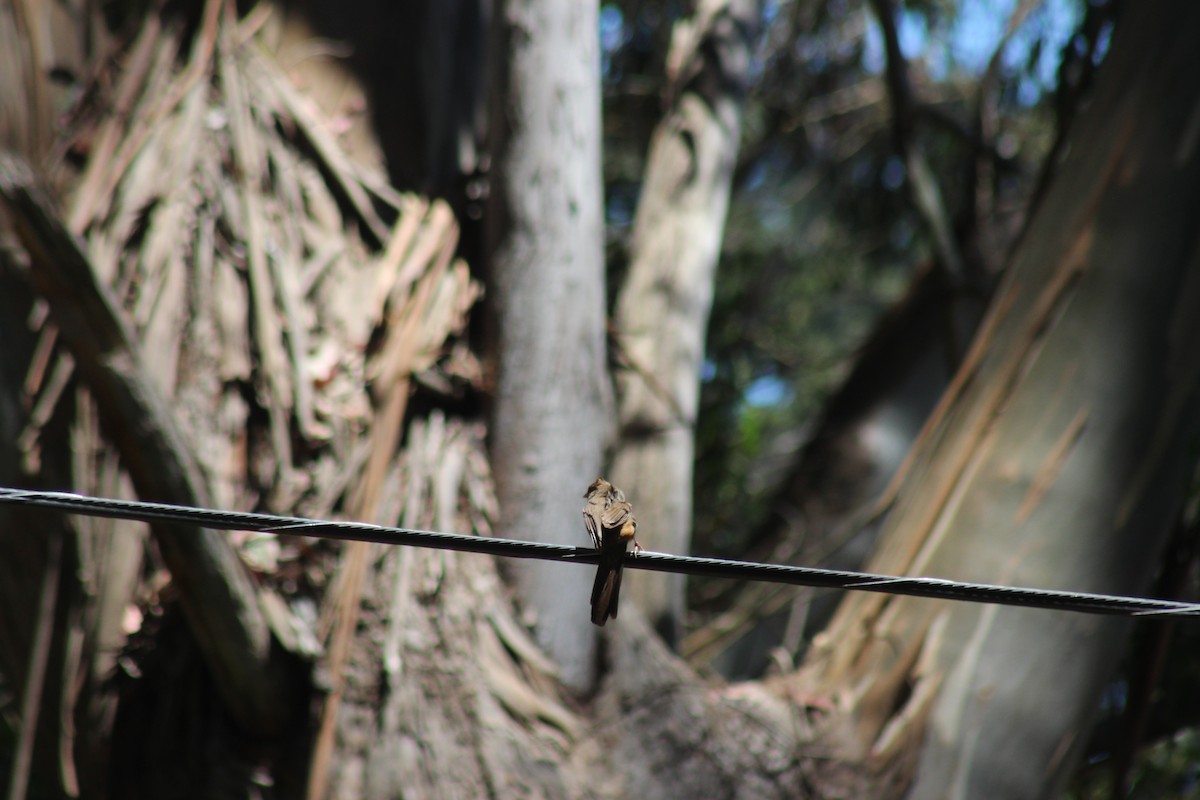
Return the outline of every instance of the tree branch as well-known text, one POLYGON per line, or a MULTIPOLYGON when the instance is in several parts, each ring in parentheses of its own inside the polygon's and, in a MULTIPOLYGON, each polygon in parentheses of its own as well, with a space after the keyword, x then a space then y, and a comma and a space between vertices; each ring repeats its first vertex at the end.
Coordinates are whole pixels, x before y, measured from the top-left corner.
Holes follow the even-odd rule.
POLYGON ((895 143, 905 165, 913 202, 929 229, 942 267, 952 276, 962 278, 964 273, 964 260, 955 237, 952 224, 934 172, 915 139, 913 131, 915 116, 915 103, 904 57, 900 47, 895 18, 895 10, 890 0, 870 0, 882 30, 886 55, 886 80, 893 109, 893 123, 895 143))

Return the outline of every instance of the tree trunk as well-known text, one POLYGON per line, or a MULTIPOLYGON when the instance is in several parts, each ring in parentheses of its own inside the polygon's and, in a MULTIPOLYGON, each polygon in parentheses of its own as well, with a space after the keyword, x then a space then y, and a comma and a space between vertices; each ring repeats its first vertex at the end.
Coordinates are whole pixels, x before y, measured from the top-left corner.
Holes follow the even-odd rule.
MULTIPOLYGON (((88 772, 84 791, 113 797, 252 796, 266 775, 280 797, 299 797, 305 774, 321 775, 322 796, 879 796, 903 786, 919 758, 918 795, 1035 796, 1048 793, 1069 762, 1122 626, 1093 618, 856 596, 842 611, 811 674, 737 685, 705 683, 668 651, 634 612, 610 627, 609 671, 585 710, 560 685, 586 683, 592 668, 585 570, 547 566, 570 589, 555 595, 535 570, 517 570, 539 634, 566 667, 558 671, 516 622, 491 558, 406 548, 365 548, 358 592, 324 580, 336 549, 294 538, 269 539, 280 563, 254 572, 273 648, 318 661, 334 746, 324 768, 305 769, 310 730, 254 738, 223 706, 177 595, 189 584, 146 581, 146 616, 109 689, 118 695, 109 772, 88 772), (323 649, 325 629, 278 598, 304 606, 316 595, 347 632, 323 649), (814 675, 847 702, 832 707, 800 682, 814 675), (855 749, 830 757, 842 728, 855 749)), ((146 36, 164 51, 120 79, 138 86, 99 127, 76 208, 96 278, 118 291, 171 412, 180 420, 218 505, 324 516, 355 507, 355 497, 371 494, 380 520, 486 532, 491 514, 482 425, 413 408, 407 398, 471 374, 470 359, 448 345, 476 295, 464 265, 453 260, 454 226, 439 207, 399 196, 347 162, 326 128, 262 58, 250 25, 222 16, 220 35, 202 27, 190 58, 179 64, 166 36, 146 36), (271 167, 245 158, 249 142, 271 167)), ((1139 589, 1179 497, 1194 404, 1199 287, 1189 225, 1200 205, 1194 109, 1198 11, 1179 1, 1167 19, 1138 6, 1128 8, 1090 106, 965 367, 928 430, 876 568, 1101 590, 1139 589)), ((574 54, 590 48, 594 82, 595 8, 539 19, 504 10, 514 56, 511 136, 499 164, 498 208, 507 211, 493 298, 501 333, 492 446, 511 535, 584 543, 578 496, 594 475, 604 425, 596 91, 557 53, 548 65, 533 40, 588 28, 574 54), (550 131, 580 145, 539 161, 533 131, 550 131)), ((106 568, 99 536, 36 552, 15 538, 42 521, 18 519, 2 562, 4 596, 30 617, 3 639, 0 666, 46 700, 18 734, 52 739, 34 753, 50 795, 72 787, 53 770, 77 765, 69 728, 108 719, 79 685, 79 652, 119 642, 129 577, 106 568), (51 594, 57 579, 91 590, 90 576, 114 581, 104 616, 68 629, 62 592, 51 594), (49 664, 56 678, 37 687, 26 665, 49 664)), ((58 401, 52 372, 23 366, 56 351, 40 315, 37 338, 6 327, 16 344, 0 356, 0 429, 39 447, 84 490, 119 495, 127 480, 103 445, 86 392, 77 409, 58 401), (29 380, 38 393, 31 409, 62 411, 78 439, 26 427, 26 396, 12 390, 29 380)), ((0 445, 0 477, 36 450, 0 445)), ((7 324, 28 311, 9 297, 7 324)))
MULTIPOLYGON (((497 530, 503 536, 579 545, 587 543, 581 518, 582 494, 600 468, 611 403, 604 347, 604 296, 602 191, 600 165, 600 97, 598 17, 596 3, 560 3, 553 0, 513 0, 499 4, 495 15, 500 45, 495 48, 502 78, 494 96, 495 165, 491 213, 494 248, 490 296, 495 317, 495 404, 491 428, 491 454, 501 512, 497 530)), ((560 665, 565 682, 580 689, 592 683, 595 632, 587 622, 588 586, 572 569, 543 562, 525 562, 515 567, 524 604, 536 627, 538 641, 560 665)))
MULTIPOLYGON (((615 325, 625 365, 618 378, 619 439, 613 457, 613 480, 630 491, 648 548, 675 553, 688 553, 691 538, 694 429, 706 332, 741 128, 741 103, 749 77, 751 53, 763 10, 760 0, 711 0, 700 3, 693 20, 676 23, 668 64, 669 108, 653 132, 642 191, 634 224, 629 275, 618 298, 615 325)), ((640 575, 628 585, 634 598, 669 645, 677 645, 685 609, 683 575, 656 573, 640 575)))
MULTIPOLYGON (((913 467, 869 570, 1085 591, 1144 593, 1184 494, 1200 369, 1194 346, 1200 331, 1200 275, 1193 222, 1200 213, 1200 161, 1194 120, 1200 92, 1200 7, 1177 1, 1169 7, 1133 5, 1126 9, 1088 105, 1076 120, 1061 161, 1020 243, 967 359, 922 435, 913 467)), ((810 662, 815 674, 853 710, 847 734, 859 752, 899 769, 917 769, 911 797, 1056 797, 1080 753, 1103 683, 1110 678, 1130 624, 1118 619, 858 594, 847 598, 810 662)))

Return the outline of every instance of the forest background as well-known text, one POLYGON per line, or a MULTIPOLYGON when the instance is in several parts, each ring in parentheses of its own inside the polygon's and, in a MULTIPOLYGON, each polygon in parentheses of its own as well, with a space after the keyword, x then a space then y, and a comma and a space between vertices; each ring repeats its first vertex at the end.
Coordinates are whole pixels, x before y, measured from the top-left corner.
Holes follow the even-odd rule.
MULTIPOLYGON (((0 484, 585 545, 581 492, 603 473, 633 500, 644 546, 655 550, 1095 592, 1194 597, 1196 565, 1197 213, 1200 208, 1200 5, 1090 0, 558 2, 99 2, 14 0, 0 8, 0 428, 0 484)), ((0 514, 0 766, 9 797, 683 797, 1157 797, 1197 793, 1193 626, 631 573, 617 622, 590 626, 582 568, 403 548, 48 515, 5 505, 0 514)))

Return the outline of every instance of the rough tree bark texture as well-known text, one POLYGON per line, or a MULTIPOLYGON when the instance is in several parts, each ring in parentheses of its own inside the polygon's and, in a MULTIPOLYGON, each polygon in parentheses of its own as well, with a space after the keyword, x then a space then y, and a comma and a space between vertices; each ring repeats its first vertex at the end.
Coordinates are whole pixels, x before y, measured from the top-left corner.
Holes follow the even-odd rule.
MULTIPOLYGON (((612 477, 635 500, 641 532, 649 549, 686 554, 691 538, 694 428, 699 392, 699 375, 741 126, 741 105, 751 61, 751 51, 762 13, 762 0, 708 0, 700 3, 694 18, 676 24, 668 60, 670 107, 652 135, 645 179, 633 229, 629 274, 618 299, 615 324, 626 364, 618 379, 619 439, 613 455, 612 477)), ((659 632, 673 646, 678 642, 684 611, 683 575, 639 574, 628 589, 659 632)))
MULTIPOLYGON (((492 214, 494 251, 491 293, 497 334, 495 404, 491 430, 492 463, 501 510, 498 532, 504 536, 580 545, 587 541, 581 520, 582 493, 599 471, 611 403, 604 351, 604 300, 602 191, 600 165, 600 100, 598 15, 595 2, 562 3, 551 0, 511 0, 496 9, 498 71, 504 72, 494 99, 493 132, 497 138, 492 214)), ((577 688, 589 685, 593 673, 594 632, 587 622, 588 588, 571 569, 546 563, 528 562, 516 566, 524 605, 536 625, 538 640, 562 667, 564 680, 577 688)))
MULTIPOLYGON (((336 747, 324 770, 281 740, 293 735, 312 745, 312 730, 297 723, 281 737, 251 736, 215 699, 214 676, 171 597, 192 588, 159 574, 151 587, 138 574, 93 600, 94 579, 120 577, 102 550, 106 536, 78 536, 78 547, 38 551, 21 529, 48 527, 30 514, 0 544, 13 559, 0 559, 2 621, 24 611, 29 618, 0 629, 0 664, 19 686, 35 665, 45 667, 36 715, 21 713, 21 733, 35 759, 30 784, 40 793, 151 797, 245 797, 268 779, 278 797, 302 797, 306 775, 324 773, 307 788, 322 797, 626 797, 731 796, 798 795, 806 767, 796 745, 809 734, 805 713, 793 719, 787 699, 758 687, 709 687, 671 655, 633 613, 615 627, 612 674, 586 712, 566 696, 556 668, 518 624, 491 558, 435 551, 371 547, 362 562, 362 594, 323 582, 331 552, 325 544, 268 537, 275 565, 258 562, 254 583, 271 615, 273 643, 319 661, 317 685, 342 699, 324 718, 336 720, 336 747), (321 581, 327 611, 362 607, 343 654, 308 614, 289 615, 281 595, 302 605, 306 592, 286 582, 321 581), (101 732, 93 766, 74 785, 58 773, 80 767, 81 748, 68 737, 82 719, 101 732), (86 687, 71 655, 109 646, 125 648, 115 669, 111 649, 97 658, 86 687), (56 562, 72 604, 39 602, 52 596, 44 565, 56 562), (95 676, 114 674, 115 712, 96 707, 95 676), (132 645, 123 632, 137 610, 145 616, 132 645), (130 606, 134 580, 153 598, 130 606), (94 614, 120 623, 107 633, 94 614)), ((128 113, 101 118, 89 178, 75 191, 90 271, 120 289, 115 310, 145 349, 157 387, 169 395, 219 504, 329 517, 369 483, 374 440, 403 441, 394 464, 382 460, 378 518, 420 527, 486 532, 493 514, 481 423, 409 410, 387 400, 420 379, 426 391, 473 372, 467 355, 445 349, 476 295, 463 264, 453 261, 453 229, 438 206, 394 195, 345 159, 323 125, 268 62, 250 32, 231 16, 201 33, 187 63, 177 61, 179 29, 146 20, 141 65, 122 59, 118 92, 130 99, 128 113), (248 146, 271 165, 269 172, 236 170, 248 146), (273 347, 285 353, 280 373, 266 369, 263 354, 273 347), (284 452, 272 434, 280 428, 296 446, 284 452)), ((16 463, 33 452, 11 446, 28 440, 89 493, 117 496, 130 487, 96 426, 97 411, 86 395, 54 393, 54 333, 38 315, 36 335, 16 326, 1 356, 0 476, 21 476, 16 463), (82 432, 69 442, 23 420, 32 383, 34 411, 55 410, 82 432)), ((567 610, 572 625, 586 631, 588 570, 566 566, 565 577, 585 588, 567 610)), ((584 481, 566 491, 563 527, 582 538, 579 512, 584 481)), ((31 299, 3 295, 4 322, 24 326, 31 299)), ((57 517, 64 534, 89 524, 57 517)), ((311 708, 302 696, 287 706, 302 714, 311 708)), ((96 348, 79 347, 77 358, 93 358, 96 348)))
MULTIPOLYGON (((128 496, 133 478, 143 495, 187 503, 180 463, 192 465, 219 508, 256 506, 324 517, 361 485, 366 438, 398 440, 404 408, 372 409, 367 387, 406 395, 415 374, 439 386, 476 372, 467 356, 447 352, 477 294, 465 265, 452 259, 458 229, 448 208, 391 192, 375 172, 350 164, 322 121, 261 51, 259 43, 221 0, 209 0, 202 24, 189 26, 171 13, 151 14, 112 72, 116 102, 101 102, 87 121, 89 162, 73 193, 74 238, 21 161, 0 152, 0 207, 27 252, 0 260, 4 286, 20 277, 42 290, 50 312, 31 313, 28 292, 7 292, 0 397, 0 474, 6 484, 29 483, 105 496, 128 496)), ((157 542, 171 574, 146 575, 140 565, 144 542, 135 526, 6 512, 15 527, 0 538, 3 607, 26 614, 0 642, 4 683, 45 674, 24 693, 33 705, 20 713, 20 733, 22 775, 34 793, 131 797, 244 796, 258 766, 269 771, 280 797, 297 797, 307 774, 292 744, 308 747, 309 662, 319 651, 313 625, 290 612, 297 586, 280 583, 296 555, 317 569, 291 580, 323 579, 322 547, 270 538, 259 560, 233 535, 175 531, 157 542), (281 657, 290 665, 271 676, 269 689, 239 681, 239 674, 281 657), (216 556, 181 555, 174 545, 210 547, 216 556), (55 566, 63 589, 54 593, 46 565, 55 566), (237 589, 247 598, 239 610, 226 600, 237 589), (178 607, 197 610, 184 625, 178 607)), ((455 454, 462 474, 487 473, 479 452, 465 469, 461 450, 436 460, 444 484, 453 485, 455 454)), ((477 480, 464 490, 478 516, 486 517, 487 483, 477 480)), ((331 684, 352 684, 332 657, 324 663, 331 684)), ((356 764, 350 744, 339 763, 356 764)))
MULTIPOLYGON (((1200 29, 1200 7, 1188 2, 1128 6, 1090 101, 1076 120, 1054 177, 1033 216, 965 363, 922 436, 911 473, 869 570, 1089 591, 1144 593, 1185 490, 1200 374, 1200 256, 1193 222, 1200 213, 1200 52, 1193 46, 1200 29)), ((1078 754, 1101 690, 1120 654, 1129 625, 1109 618, 872 596, 851 596, 840 610, 811 664, 853 716, 848 736, 861 753, 895 766, 911 758, 916 774, 910 797, 1056 797, 1078 754)))
MULTIPOLYGON (((82 787, 94 786, 108 769, 109 739, 116 692, 112 678, 125 637, 121 619, 141 569, 145 525, 123 521, 71 519, 6 508, 0 518, 0 641, 0 675, 15 694, 19 718, 14 748, 0 756, 0 775, 11 796, 77 795, 82 787), (56 582, 57 595, 38 595, 56 582)), ((7 486, 32 485, 47 488, 95 489, 72 481, 72 472, 86 465, 96 467, 101 493, 112 495, 130 491, 127 479, 117 478, 112 453, 100 453, 87 442, 88 432, 70 428, 74 419, 95 422, 96 408, 87 401, 55 403, 55 391, 72 397, 70 359, 54 359, 36 328, 46 309, 29 287, 29 260, 10 236, 0 247, 0 483, 7 486)), ((0 39, 13 45, 0 47, 0 149, 12 149, 42 166, 59 141, 53 134, 58 114, 72 102, 66 94, 76 88, 53 79, 51 67, 81 75, 93 71, 92 55, 110 50, 104 25, 80 25, 95 9, 83 6, 68 9, 57 4, 6 4, 0 11, 0 39)), ((0 211, 0 228, 13 221, 0 211)))
MULTIPOLYGON (((60 336, 75 357, 75 366, 96 399, 101 423, 120 453, 132 481, 142 498, 193 505, 208 505, 204 478, 187 436, 152 378, 134 335, 106 288, 97 281, 88 257, 60 219, 23 162, 0 153, 0 193, 13 219, 13 226, 32 260, 31 283, 48 302, 60 336)), ((267 619, 258 602, 251 577, 225 535, 191 526, 156 526, 157 543, 181 591, 183 605, 212 669, 222 677, 217 681, 230 709, 247 728, 265 732, 277 731, 290 715, 278 690, 286 683, 270 667, 270 634, 267 619)))

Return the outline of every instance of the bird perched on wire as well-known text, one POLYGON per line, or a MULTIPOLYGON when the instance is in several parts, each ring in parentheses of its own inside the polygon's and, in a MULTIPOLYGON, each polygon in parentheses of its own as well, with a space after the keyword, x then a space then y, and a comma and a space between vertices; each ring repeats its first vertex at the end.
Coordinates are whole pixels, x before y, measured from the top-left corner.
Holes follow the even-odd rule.
POLYGON ((603 478, 598 477, 588 488, 584 495, 586 502, 583 513, 586 528, 601 555, 591 595, 591 622, 602 627, 609 618, 617 618, 624 555, 632 543, 636 550, 642 550, 635 537, 637 525, 631 505, 620 490, 603 478))

